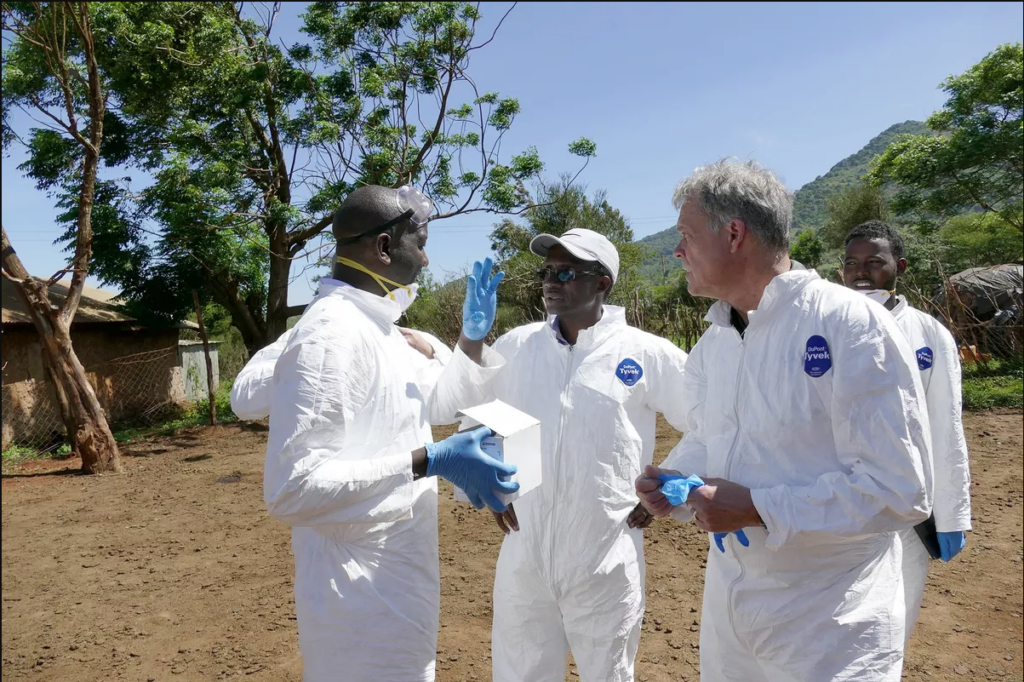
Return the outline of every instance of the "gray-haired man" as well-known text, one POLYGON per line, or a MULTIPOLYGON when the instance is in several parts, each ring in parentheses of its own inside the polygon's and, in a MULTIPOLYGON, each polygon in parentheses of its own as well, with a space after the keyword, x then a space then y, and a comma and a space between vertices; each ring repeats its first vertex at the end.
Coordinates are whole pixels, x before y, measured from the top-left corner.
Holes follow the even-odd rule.
POLYGON ((660 469, 650 466, 635 484, 642 501, 654 515, 694 520, 700 529, 717 534, 744 530, 710 552, 706 574, 701 635, 701 679, 706 681, 769 682, 823 681, 898 682, 902 670, 904 618, 899 532, 928 517, 931 477, 927 421, 913 352, 890 314, 854 292, 821 280, 813 271, 792 269, 787 250, 792 201, 779 179, 755 164, 720 162, 698 170, 678 187, 675 197, 681 241, 674 254, 683 260, 691 294, 719 299, 706 318, 713 324, 691 351, 682 383, 687 433, 660 469), (662 471, 707 477, 679 506, 673 506, 660 487, 662 471))

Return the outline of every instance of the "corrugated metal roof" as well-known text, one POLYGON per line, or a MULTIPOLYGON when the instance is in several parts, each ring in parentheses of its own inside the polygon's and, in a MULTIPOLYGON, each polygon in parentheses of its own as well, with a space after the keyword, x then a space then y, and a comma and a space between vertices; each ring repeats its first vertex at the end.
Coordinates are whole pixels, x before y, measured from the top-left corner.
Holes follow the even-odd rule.
MULTIPOLYGON (((117 310, 115 306, 118 302, 118 295, 85 285, 73 323, 117 323, 134 322, 135 319, 117 310)), ((5 277, 2 280, 2 324, 31 324, 31 319, 14 284, 5 277)), ((52 305, 60 306, 67 297, 69 281, 59 282, 49 287, 49 297, 52 305)), ((178 324, 178 328, 199 329, 197 324, 188 321, 178 324)), ((46 281, 39 278, 34 278, 41 282, 46 281)))

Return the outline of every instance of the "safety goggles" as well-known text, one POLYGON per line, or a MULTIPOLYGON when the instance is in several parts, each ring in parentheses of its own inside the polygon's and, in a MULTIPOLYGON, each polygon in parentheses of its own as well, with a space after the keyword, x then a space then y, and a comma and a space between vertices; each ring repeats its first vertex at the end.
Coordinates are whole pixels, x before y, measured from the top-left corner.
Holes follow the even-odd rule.
POLYGON ((537 281, 542 283, 548 281, 553 277, 559 282, 565 283, 573 281, 578 277, 585 276, 603 276, 606 274, 599 270, 580 270, 570 267, 559 268, 541 267, 536 270, 536 275, 537 281))
POLYGON ((433 210, 433 202, 419 190, 410 185, 405 185, 397 189, 396 200, 399 215, 377 227, 359 235, 341 240, 338 244, 350 244, 366 237, 380 234, 394 226, 399 225, 394 236, 396 241, 401 239, 405 229, 403 223, 408 220, 418 227, 426 225, 433 210))

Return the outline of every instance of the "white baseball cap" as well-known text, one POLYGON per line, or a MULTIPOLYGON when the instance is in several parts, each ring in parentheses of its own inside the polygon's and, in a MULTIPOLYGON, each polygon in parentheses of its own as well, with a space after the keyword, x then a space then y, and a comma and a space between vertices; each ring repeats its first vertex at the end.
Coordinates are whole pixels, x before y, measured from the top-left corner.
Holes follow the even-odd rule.
POLYGON ((574 257, 584 261, 599 262, 609 273, 614 283, 617 279, 619 267, 619 256, 616 248, 612 242, 603 235, 591 230, 582 228, 576 228, 566 231, 560 238, 550 234, 540 234, 533 239, 530 244, 530 251, 542 257, 546 257, 552 246, 560 245, 574 257))

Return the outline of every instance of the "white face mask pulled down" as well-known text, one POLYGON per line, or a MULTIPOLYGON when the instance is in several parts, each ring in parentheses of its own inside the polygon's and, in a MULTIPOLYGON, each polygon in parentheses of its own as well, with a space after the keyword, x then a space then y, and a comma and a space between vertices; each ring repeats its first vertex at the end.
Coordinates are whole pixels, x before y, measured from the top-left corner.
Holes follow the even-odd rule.
POLYGON ((407 286, 404 286, 389 293, 393 294, 393 299, 397 305, 399 313, 399 318, 410 307, 417 297, 418 291, 418 284, 413 283, 407 286))
POLYGON ((860 293, 866 296, 870 299, 884 306, 893 295, 895 295, 895 290, 875 289, 868 290, 862 289, 855 289, 860 293))
POLYGON ((393 321, 397 321, 412 304, 416 298, 419 286, 415 283, 408 285, 401 284, 373 272, 361 264, 350 259, 339 256, 335 259, 339 263, 367 274, 382 288, 386 296, 391 300, 393 321), (397 288, 393 290, 386 285, 392 285, 397 288))

